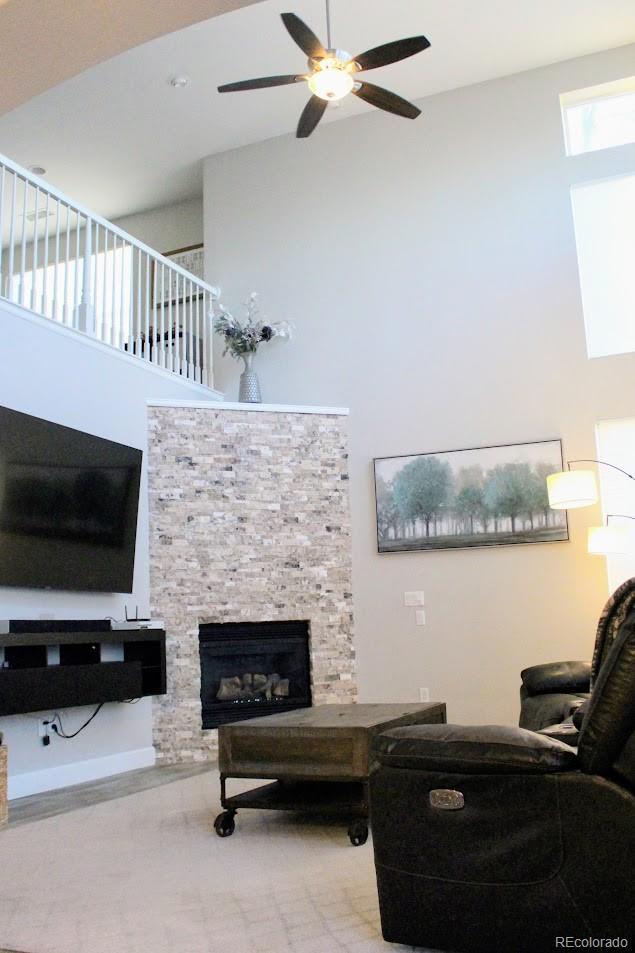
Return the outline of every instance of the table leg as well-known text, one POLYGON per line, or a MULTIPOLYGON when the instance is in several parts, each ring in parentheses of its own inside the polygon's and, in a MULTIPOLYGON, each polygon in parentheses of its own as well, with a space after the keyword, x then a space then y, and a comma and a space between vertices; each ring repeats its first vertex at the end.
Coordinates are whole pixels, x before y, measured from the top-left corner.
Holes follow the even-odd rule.
POLYGON ((220 775, 221 805, 225 810, 218 815, 214 822, 214 830, 219 837, 227 837, 233 835, 235 828, 235 817, 236 811, 232 808, 227 809, 226 787, 226 781, 227 777, 224 773, 220 775))

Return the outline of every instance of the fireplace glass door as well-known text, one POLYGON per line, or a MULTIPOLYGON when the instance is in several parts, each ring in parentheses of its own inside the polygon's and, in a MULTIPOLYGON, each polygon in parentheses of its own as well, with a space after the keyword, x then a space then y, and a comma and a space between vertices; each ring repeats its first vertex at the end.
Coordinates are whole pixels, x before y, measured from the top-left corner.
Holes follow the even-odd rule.
POLYGON ((311 706, 311 694, 309 650, 309 627, 307 621, 286 621, 282 622, 202 624, 199 629, 201 682, 202 728, 214 728, 224 723, 311 706))

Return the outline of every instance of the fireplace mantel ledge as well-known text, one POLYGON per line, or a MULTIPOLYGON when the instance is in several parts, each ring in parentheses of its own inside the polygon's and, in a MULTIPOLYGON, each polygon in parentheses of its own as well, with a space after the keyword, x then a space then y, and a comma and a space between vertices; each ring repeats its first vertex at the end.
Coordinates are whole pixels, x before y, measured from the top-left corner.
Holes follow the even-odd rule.
POLYGON ((210 410, 216 412, 221 410, 226 411, 239 411, 268 412, 294 414, 305 414, 346 416, 350 413, 348 408, 334 407, 326 407, 306 405, 291 405, 259 403, 258 404, 209 400, 194 400, 160 399, 147 399, 147 406, 183 408, 197 408, 210 410))

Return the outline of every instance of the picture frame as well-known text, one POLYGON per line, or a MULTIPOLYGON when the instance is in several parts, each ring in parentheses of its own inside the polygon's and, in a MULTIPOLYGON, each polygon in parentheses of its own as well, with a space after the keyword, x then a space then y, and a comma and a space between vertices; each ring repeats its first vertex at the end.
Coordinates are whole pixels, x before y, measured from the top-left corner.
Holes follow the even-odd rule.
POLYGON ((552 439, 454 450, 375 458, 373 462, 378 553, 414 552, 567 541, 569 537, 567 510, 551 510, 547 501, 546 475, 564 469, 561 439, 552 439))
MULTIPOLYGON (((161 285, 161 262, 154 261, 152 271, 152 305, 154 309, 187 302, 201 298, 203 293, 191 295, 184 295, 180 293, 179 287, 181 283, 180 278, 177 274, 170 271, 168 281, 164 273, 163 289, 161 285)), ((168 259, 183 268, 197 278, 204 281, 204 243, 186 246, 163 253, 163 257, 168 259)))

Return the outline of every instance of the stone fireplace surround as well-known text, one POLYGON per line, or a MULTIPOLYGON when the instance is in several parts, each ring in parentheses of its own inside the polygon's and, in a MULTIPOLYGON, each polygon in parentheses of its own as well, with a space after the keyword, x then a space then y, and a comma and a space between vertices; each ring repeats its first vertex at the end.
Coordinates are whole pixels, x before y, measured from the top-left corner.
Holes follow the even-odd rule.
POLYGON ((164 620, 166 630, 168 694, 155 700, 153 715, 154 742, 158 762, 205 760, 216 748, 216 731, 201 729, 199 624, 207 623, 309 620, 313 704, 353 702, 357 697, 353 628, 348 467, 347 411, 341 409, 237 404, 156 401, 149 406, 150 587, 152 617, 164 620))

